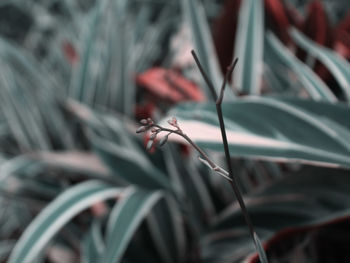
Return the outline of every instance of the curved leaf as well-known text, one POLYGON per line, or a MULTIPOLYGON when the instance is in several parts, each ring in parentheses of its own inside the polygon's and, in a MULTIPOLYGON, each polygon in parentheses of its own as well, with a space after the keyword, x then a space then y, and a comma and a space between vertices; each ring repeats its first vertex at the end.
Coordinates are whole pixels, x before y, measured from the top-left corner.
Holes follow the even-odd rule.
POLYGON ((113 172, 122 179, 133 184, 148 188, 154 188, 173 189, 170 180, 156 167, 152 163, 146 156, 141 148, 133 139, 126 128, 126 125, 119 120, 106 114, 99 114, 84 105, 72 101, 69 106, 74 113, 90 128, 88 133, 92 146, 98 157, 109 167, 111 172, 113 172))
POLYGON ((150 211, 157 201, 162 197, 162 193, 159 191, 147 191, 136 189, 130 187, 124 194, 123 199, 116 204, 112 211, 108 221, 106 232, 106 248, 99 262, 104 263, 112 263, 119 262, 129 243, 133 235, 142 221, 150 211))
POLYGON ((98 219, 93 221, 89 231, 88 233, 85 237, 82 243, 82 262, 85 263, 93 263, 98 261, 98 260, 101 256, 105 248, 105 246, 102 235, 101 230, 101 220, 98 219))
MULTIPOLYGON (((275 160, 280 161, 296 161, 318 165, 344 166, 349 167, 350 163, 349 155, 350 151, 350 143, 349 139, 350 129, 343 123, 348 123, 347 117, 350 113, 350 109, 345 104, 331 104, 314 102, 313 107, 300 107, 310 102, 306 100, 291 99, 287 102, 270 98, 248 97, 238 101, 223 104, 223 112, 227 129, 228 141, 232 155, 275 160), (336 120, 330 118, 330 114, 323 114, 321 109, 325 104, 332 114, 338 116, 336 120)), ((216 119, 215 108, 214 104, 192 104, 188 103, 180 106, 170 112, 170 116, 177 116, 179 125, 186 134, 201 146, 208 149, 223 151, 218 120, 216 119)), ((180 136, 172 135, 168 139, 179 140, 180 136)))
POLYGON ((147 224, 153 240, 159 254, 162 258, 162 262, 183 262, 185 254, 185 230, 183 225, 182 218, 180 213, 178 204, 173 199, 169 197, 165 197, 163 202, 159 202, 154 208, 152 212, 148 215, 147 220, 147 224))
POLYGON ((101 0, 92 10, 89 18, 88 24, 85 28, 83 47, 81 58, 81 62, 78 67, 76 72, 73 76, 72 84, 71 85, 69 95, 73 98, 79 101, 87 101, 86 97, 89 91, 86 86, 91 75, 89 75, 89 68, 90 62, 92 58, 93 48, 96 43, 96 37, 98 30, 98 26, 101 21, 101 17, 108 3, 108 0, 101 0))
POLYGON ((94 149, 96 153, 107 166, 118 176, 128 182, 144 187, 153 189, 160 188, 171 190, 172 186, 166 175, 159 170, 147 159, 142 155, 141 151, 137 151, 136 148, 127 148, 127 147, 118 145, 112 141, 100 138, 94 134, 91 138, 94 149))
POLYGON ((296 29, 292 28, 290 31, 292 37, 297 44, 321 61, 328 69, 333 75, 342 89, 343 92, 348 101, 350 99, 350 64, 343 58, 335 52, 331 50, 316 43, 309 39, 296 29))
POLYGON ((268 32, 266 38, 266 48, 269 53, 273 54, 273 58, 269 59, 278 59, 292 71, 299 80, 310 95, 313 99, 318 100, 323 100, 333 102, 338 100, 335 96, 326 85, 308 66, 303 63, 288 50, 276 37, 272 32, 268 32))
POLYGON ((3 262, 5 262, 6 259, 10 253, 14 246, 15 242, 14 240, 4 240, 0 242, 0 260, 3 262))
MULTIPOLYGON (((195 49, 198 54, 200 60, 206 73, 207 73, 218 93, 219 93, 222 80, 222 76, 218 62, 210 30, 204 8, 201 2, 197 0, 187 1, 189 0, 181 0, 181 4, 183 12, 187 22, 190 26, 193 37, 195 49)), ((232 97, 232 93, 226 93, 227 97, 232 97)), ((207 90, 207 95, 210 96, 209 88, 207 90)))
MULTIPOLYGON (((331 169, 316 169, 313 167, 308 167, 294 174, 289 175, 263 190, 258 193, 246 198, 246 204, 258 233, 262 239, 266 249, 274 242, 281 242, 281 238, 300 230, 306 231, 314 228, 348 219, 350 216, 350 178, 348 172, 331 169)), ((245 229, 244 220, 238 206, 235 204, 223 211, 214 225, 211 232, 205 239, 205 243, 209 250, 216 248, 217 250, 224 245, 231 247, 231 249, 218 256, 222 259, 217 262, 230 262, 240 256, 245 258, 248 252, 253 252, 253 247, 246 244, 249 236, 245 229)), ((255 256, 254 263, 258 259, 255 256)))
POLYGON ((26 229, 15 246, 10 256, 9 261, 11 263, 21 263, 32 262, 37 257, 40 252, 48 243, 55 234, 68 222, 75 216, 92 205, 100 201, 115 197, 121 192, 120 188, 110 186, 98 181, 88 181, 72 187, 71 187, 60 195, 41 212, 30 224, 26 229))
POLYGON ((233 85, 246 94, 256 94, 260 93, 260 88, 261 76, 263 64, 262 60, 263 54, 263 48, 264 44, 263 40, 264 24, 264 15, 263 0, 244 0, 240 9, 238 27, 235 39, 236 39, 234 54, 234 56, 239 58, 238 65, 234 72, 233 85))

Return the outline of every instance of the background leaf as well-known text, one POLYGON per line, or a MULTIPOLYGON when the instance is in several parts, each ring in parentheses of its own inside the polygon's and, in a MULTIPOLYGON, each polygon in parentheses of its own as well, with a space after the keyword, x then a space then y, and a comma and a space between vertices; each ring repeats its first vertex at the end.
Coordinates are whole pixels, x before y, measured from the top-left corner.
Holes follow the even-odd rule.
MULTIPOLYGON (((348 204, 345 200, 349 199, 347 179, 349 180, 348 172, 344 171, 340 172, 332 169, 316 169, 309 167, 304 169, 296 174, 292 174, 277 182, 246 199, 247 206, 257 230, 266 247, 270 247, 274 243, 279 242, 283 235, 291 235, 299 231, 308 231, 323 225, 336 223, 348 219, 350 210, 348 204)), ((211 250, 215 248, 219 250, 221 246, 231 247, 231 250, 226 250, 226 252, 215 254, 219 262, 229 261, 239 262, 239 257, 245 257, 246 250, 242 255, 240 251, 248 249, 253 250, 252 246, 247 245, 247 238, 248 234, 245 230, 243 218, 238 208, 237 204, 234 204, 221 214, 218 220, 214 225, 211 233, 207 237, 206 249, 211 250)), ((257 257, 255 257, 246 262, 257 262, 257 257)))
POLYGON ((239 58, 238 66, 233 75, 233 83, 234 87, 239 89, 243 94, 259 94, 260 92, 261 77, 263 62, 262 63, 264 44, 263 40, 264 24, 264 20, 263 1, 259 0, 244 0, 241 4, 237 29, 234 56, 239 58))
POLYGON ((334 76, 341 87, 346 99, 349 100, 350 96, 350 80, 349 76, 350 70, 350 66, 348 62, 343 58, 333 51, 321 46, 309 39, 296 29, 292 28, 290 32, 294 40, 299 45, 304 49, 308 51, 308 53, 312 55, 321 61, 328 69, 334 76))
POLYGON ((71 188, 61 194, 34 219, 24 232, 13 250, 9 259, 9 262, 13 263, 18 262, 31 262, 36 258, 42 249, 44 249, 50 240, 68 221, 81 212, 95 203, 101 201, 115 197, 121 192, 120 188, 109 186, 103 183, 96 181, 87 181, 71 188))
MULTIPOLYGON (((220 86, 223 78, 221 73, 217 59, 217 56, 215 51, 211 34, 204 8, 201 3, 197 0, 191 1, 181 0, 182 10, 185 17, 186 21, 189 25, 191 29, 191 35, 193 36, 194 46, 205 71, 208 75, 217 91, 219 93, 220 86)), ((207 96, 211 96, 209 90, 207 87, 207 96)), ((228 98, 232 98, 232 94, 228 93, 227 96, 228 98)))
POLYGON ((119 261, 136 229, 149 211, 162 196, 161 192, 151 192, 129 188, 124 194, 123 199, 113 208, 107 225, 106 236, 106 249, 104 252, 100 261, 106 263, 119 261))
MULTIPOLYGON (((223 109, 231 154, 235 156, 241 156, 257 158, 265 158, 283 161, 297 161, 311 163, 316 165, 349 166, 347 155, 349 150, 348 138, 349 134, 348 128, 343 124, 348 121, 339 122, 322 115, 319 111, 315 111, 310 107, 306 110, 293 105, 294 101, 299 105, 310 103, 306 100, 289 100, 288 103, 277 99, 253 97, 248 97, 239 101, 223 104, 223 109)), ((184 104, 173 110, 170 115, 177 116, 180 127, 185 133, 190 134, 191 138, 200 145, 206 148, 221 151, 223 151, 219 134, 218 122, 215 118, 215 112, 214 105, 209 104, 184 104)), ((334 111, 338 111, 340 116, 346 116, 340 114, 348 110, 347 106, 340 104, 327 104, 334 111)), ((179 139, 173 134, 170 139, 179 139)), ((318 107, 324 107, 322 102, 318 107)))

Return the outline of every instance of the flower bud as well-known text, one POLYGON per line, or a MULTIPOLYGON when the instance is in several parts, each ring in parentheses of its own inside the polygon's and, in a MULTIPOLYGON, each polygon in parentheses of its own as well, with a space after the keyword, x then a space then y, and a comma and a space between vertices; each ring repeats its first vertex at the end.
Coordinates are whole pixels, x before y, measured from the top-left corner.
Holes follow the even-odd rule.
POLYGON ((156 138, 157 134, 156 132, 154 133, 152 133, 150 137, 150 140, 154 140, 156 138))
POLYGON ((149 140, 146 147, 146 150, 149 150, 147 151, 151 150, 152 147, 154 142, 153 140, 149 140))
POLYGON ((141 124, 146 125, 148 124, 148 121, 146 119, 142 119, 140 122, 141 124))
POLYGON ((139 127, 136 131, 136 133, 141 133, 146 131, 147 129, 147 127, 146 126, 143 126, 139 127))
POLYGON ((168 123, 172 126, 177 127, 178 123, 177 125, 177 119, 174 117, 171 118, 173 119, 168 120, 168 123))
POLYGON ((168 139, 168 135, 165 136, 160 140, 158 145, 161 147, 162 146, 166 143, 168 139))

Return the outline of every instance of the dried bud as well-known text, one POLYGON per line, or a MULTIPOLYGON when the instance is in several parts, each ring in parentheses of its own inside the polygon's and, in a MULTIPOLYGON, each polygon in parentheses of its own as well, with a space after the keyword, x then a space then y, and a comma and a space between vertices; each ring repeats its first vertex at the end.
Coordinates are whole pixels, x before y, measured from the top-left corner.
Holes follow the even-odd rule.
POLYGON ((168 122, 171 126, 178 127, 177 121, 178 120, 174 117, 173 116, 171 120, 168 120, 168 122))
POLYGON ((152 119, 151 118, 147 118, 147 121, 149 125, 152 125, 154 123, 152 119))
POLYGON ((150 140, 154 140, 156 137, 158 133, 154 132, 156 133, 152 133, 150 137, 150 140))
POLYGON ((147 144, 146 149, 147 150, 149 151, 149 149, 150 151, 153 145, 154 141, 150 139, 147 144))
POLYGON ((146 126, 143 126, 139 127, 136 131, 136 133, 141 133, 146 131, 147 129, 147 127, 146 126))
POLYGON ((167 142, 168 138, 169 135, 164 136, 161 140, 160 140, 158 145, 161 147, 162 146, 167 142))
POLYGON ((142 119, 140 122, 141 124, 146 125, 148 124, 148 121, 146 119, 142 119))

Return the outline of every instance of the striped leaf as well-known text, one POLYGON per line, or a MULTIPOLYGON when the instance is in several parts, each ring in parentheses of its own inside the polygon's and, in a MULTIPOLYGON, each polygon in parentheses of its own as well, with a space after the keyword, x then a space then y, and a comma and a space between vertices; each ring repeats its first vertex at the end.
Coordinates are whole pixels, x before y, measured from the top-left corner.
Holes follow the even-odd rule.
POLYGON ((2 240, 0 243, 0 260, 4 263, 10 253, 14 246, 15 242, 14 240, 2 240))
POLYGON ((342 89, 343 92, 347 100, 350 100, 350 65, 347 60, 343 58, 338 54, 334 51, 320 45, 311 40, 293 27, 290 31, 292 37, 297 44, 304 49, 310 54, 320 60, 328 69, 333 75, 342 89))
POLYGON ((158 201, 162 197, 162 193, 159 191, 147 191, 136 189, 131 187, 123 193, 123 197, 114 207, 111 213, 107 224, 106 235, 106 248, 99 262, 104 263, 112 263, 119 262, 129 243, 133 235, 143 220, 158 201))
POLYGON ((88 26, 84 27, 85 32, 81 57, 81 62, 77 70, 73 76, 72 83, 70 89, 70 96, 75 99, 79 101, 83 101, 87 102, 87 95, 89 92, 87 86, 91 77, 90 70, 89 68, 92 57, 94 46, 96 45, 96 41, 98 30, 98 26, 101 21, 101 17, 108 3, 108 0, 102 0, 92 9, 90 17, 88 17, 88 26))
MULTIPOLYGON (((256 229, 263 242, 266 247, 271 247, 273 244, 282 243, 284 239, 300 231, 311 231, 330 224, 348 220, 350 216, 350 179, 348 171, 322 168, 309 167, 285 177, 259 192, 249 197, 245 200, 256 229)), ((238 205, 233 204, 221 213, 218 218, 209 234, 204 239, 203 248, 206 252, 206 257, 213 259, 217 262, 242 262, 237 259, 246 258, 248 253, 254 253, 253 247, 249 239, 249 235, 246 231, 243 218, 238 205)), ((257 262, 257 256, 254 256, 243 262, 257 262)))
MULTIPOLYGON (((219 92, 222 80, 222 76, 218 62, 210 30, 205 12, 203 5, 200 1, 196 0, 189 1, 187 0, 181 0, 182 11, 189 26, 191 30, 191 34, 193 38, 195 50, 198 54, 199 58, 204 69, 213 83, 218 92, 219 92)), ((232 93, 227 92, 227 97, 232 97, 232 93)), ((210 97, 210 92, 207 88, 207 96, 210 97)), ((205 87, 207 86, 203 83, 205 87)))
POLYGON ((242 92, 246 94, 260 94, 260 88, 261 78, 263 63, 262 59, 263 57, 263 51, 264 41, 263 37, 264 29, 264 9, 262 0, 244 0, 242 3, 239 14, 239 18, 236 35, 236 41, 235 45, 234 56, 239 58, 239 61, 234 73, 233 84, 236 87, 242 92))
POLYGON ((302 62, 289 51, 287 47, 282 44, 272 32, 268 32, 266 38, 266 49, 267 53, 271 54, 270 60, 274 63, 274 59, 280 61, 290 69, 295 75, 304 87, 309 94, 312 99, 319 100, 323 100, 333 102, 338 100, 335 96, 321 79, 306 65, 302 62))
POLYGON ((15 246, 11 254, 8 262, 13 263, 28 263, 33 261, 46 246, 56 233, 75 216, 92 205, 98 202, 115 197, 121 192, 120 188, 110 186, 98 181, 86 181, 88 182, 81 183, 68 189, 60 195, 43 210, 30 224, 26 229, 15 246))
POLYGON ((192 157, 187 160, 183 160, 178 149, 175 148, 174 145, 168 145, 166 153, 166 162, 168 174, 173 177, 173 182, 177 184, 181 188, 181 192, 178 194, 180 199, 186 194, 188 197, 188 201, 185 209, 191 210, 194 215, 192 220, 196 221, 196 226, 199 229, 206 223, 215 216, 215 211, 214 202, 211 197, 209 187, 204 178, 205 178, 206 174, 198 168, 198 160, 192 157))
POLYGON ((140 186, 154 189, 158 188, 169 189, 173 189, 170 180, 150 161, 141 147, 136 142, 129 133, 125 124, 116 118, 106 114, 100 114, 81 104, 71 101, 69 106, 71 111, 83 121, 88 127, 88 135, 92 145, 93 149, 98 157, 109 167, 111 172, 115 174, 127 182, 140 186))
MULTIPOLYGON (((336 104, 325 103, 294 99, 286 100, 269 98, 247 97, 238 101, 224 104, 223 109, 231 155, 283 161, 310 163, 315 165, 350 166, 349 154, 350 150, 350 131, 349 122, 347 117, 350 113, 350 109, 345 105, 340 103, 336 104), (322 107, 327 107, 330 113, 325 112, 322 107)), ((208 149, 223 151, 219 126, 216 116, 214 105, 209 103, 205 104, 198 104, 188 103, 178 107, 170 112, 169 116, 177 116, 179 125, 187 135, 200 145, 208 149)), ((180 136, 172 135, 169 140, 178 140, 180 136)))
POLYGON ((157 250, 162 259, 162 262, 183 262, 185 254, 185 231, 178 204, 176 203, 174 199, 167 195, 166 197, 155 206, 152 212, 147 217, 147 223, 152 239, 157 250))
POLYGON ((85 263, 92 263, 97 262, 97 261, 101 256, 105 248, 104 240, 103 239, 101 227, 101 219, 97 219, 93 221, 89 231, 86 235, 82 243, 82 262, 85 263))

